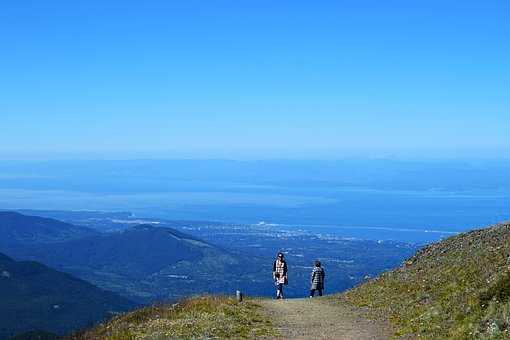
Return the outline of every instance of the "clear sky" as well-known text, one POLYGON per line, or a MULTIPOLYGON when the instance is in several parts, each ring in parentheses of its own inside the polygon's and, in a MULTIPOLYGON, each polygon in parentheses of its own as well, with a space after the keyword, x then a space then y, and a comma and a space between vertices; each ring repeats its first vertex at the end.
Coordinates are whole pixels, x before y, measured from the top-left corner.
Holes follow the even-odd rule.
POLYGON ((405 157, 510 156, 510 1, 429 0, 425 1, 298 1, 196 1, 192 0, 126 1, 90 0, 86 1, 3 1, 0 11, 0 158, 177 158, 324 158, 401 156, 405 157))

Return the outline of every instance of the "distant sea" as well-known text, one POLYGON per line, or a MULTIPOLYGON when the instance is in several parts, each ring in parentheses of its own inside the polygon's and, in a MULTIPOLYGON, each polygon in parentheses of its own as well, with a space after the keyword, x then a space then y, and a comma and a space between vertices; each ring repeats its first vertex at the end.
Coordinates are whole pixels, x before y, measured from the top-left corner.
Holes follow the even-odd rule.
POLYGON ((501 160, 439 161, 403 161, 377 160, 302 161, 283 160, 265 161, 189 160, 75 161, 0 161, 0 209, 90 210, 103 211, 129 211, 140 217, 151 217, 178 220, 198 220, 250 224, 265 222, 278 228, 305 229, 313 232, 351 238, 416 242, 430 242, 461 232, 510 219, 510 161, 501 160))
POLYGON ((510 219, 510 194, 500 193, 474 192, 458 194, 449 192, 412 192, 371 190, 339 190, 335 196, 328 195, 328 197, 258 193, 206 192, 133 193, 126 194, 92 193, 58 190, 0 189, 0 208, 5 209, 87 210, 110 211, 129 211, 140 217, 152 217, 177 220, 201 220, 253 224, 259 223, 274 224, 274 228, 301 229, 324 235, 331 235, 349 238, 379 240, 393 240, 421 243, 435 241, 460 232, 510 219))

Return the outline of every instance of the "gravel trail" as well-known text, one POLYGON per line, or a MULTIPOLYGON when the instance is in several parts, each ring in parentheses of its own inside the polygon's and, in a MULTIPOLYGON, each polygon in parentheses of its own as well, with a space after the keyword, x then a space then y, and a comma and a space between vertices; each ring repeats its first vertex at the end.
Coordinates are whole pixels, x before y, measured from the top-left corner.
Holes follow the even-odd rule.
POLYGON ((360 310, 350 306, 337 300, 333 300, 324 296, 323 298, 303 299, 269 300, 261 300, 260 303, 263 308, 265 313, 272 319, 275 327, 282 335, 283 339, 342 339, 351 340, 378 339, 390 339, 392 334, 390 327, 382 322, 367 319, 360 310))

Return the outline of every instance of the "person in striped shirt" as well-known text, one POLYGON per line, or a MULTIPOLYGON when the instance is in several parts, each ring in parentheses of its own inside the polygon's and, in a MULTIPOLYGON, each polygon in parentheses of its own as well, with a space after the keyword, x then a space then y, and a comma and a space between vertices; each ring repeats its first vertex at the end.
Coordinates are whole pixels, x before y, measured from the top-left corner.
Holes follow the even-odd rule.
POLYGON ((273 279, 275 283, 277 290, 276 295, 276 299, 284 299, 283 290, 283 286, 287 284, 288 281, 287 276, 287 264, 284 258, 284 254, 281 252, 279 252, 276 259, 273 264, 273 279))

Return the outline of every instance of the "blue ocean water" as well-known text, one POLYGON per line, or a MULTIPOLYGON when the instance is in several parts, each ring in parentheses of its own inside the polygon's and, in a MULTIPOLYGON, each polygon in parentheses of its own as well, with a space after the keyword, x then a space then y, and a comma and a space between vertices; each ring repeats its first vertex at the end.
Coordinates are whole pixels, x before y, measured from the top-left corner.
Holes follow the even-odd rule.
POLYGON ((28 209, 130 211, 137 216, 182 220, 203 220, 249 224, 263 222, 297 230, 301 229, 348 238, 418 242, 430 242, 465 231, 510 219, 510 162, 455 163, 414 163, 365 161, 339 162, 304 162, 282 161, 274 162, 186 161, 70 162, 0 162, 0 209, 28 209))

